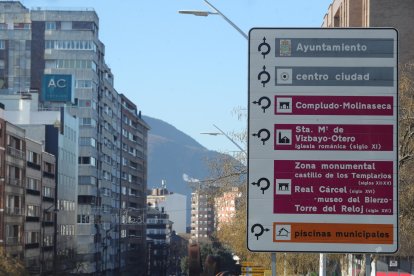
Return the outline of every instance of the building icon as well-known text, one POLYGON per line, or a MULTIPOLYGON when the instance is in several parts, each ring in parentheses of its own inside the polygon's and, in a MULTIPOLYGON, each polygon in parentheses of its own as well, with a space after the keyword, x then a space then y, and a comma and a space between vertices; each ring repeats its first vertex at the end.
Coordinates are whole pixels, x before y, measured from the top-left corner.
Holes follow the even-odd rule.
POLYGON ((277 144, 282 145, 291 145, 291 130, 278 130, 277 133, 277 144))
POLYGON ((279 109, 284 109, 282 110, 290 109, 290 102, 280 102, 279 105, 279 109))

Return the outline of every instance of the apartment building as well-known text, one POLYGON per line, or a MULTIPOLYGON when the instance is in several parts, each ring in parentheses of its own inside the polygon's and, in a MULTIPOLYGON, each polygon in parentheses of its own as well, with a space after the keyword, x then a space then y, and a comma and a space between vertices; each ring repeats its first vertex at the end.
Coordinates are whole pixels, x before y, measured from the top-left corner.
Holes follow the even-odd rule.
POLYGON ((26 130, 26 136, 35 141, 41 142, 45 151, 52 154, 56 157, 56 189, 52 189, 53 195, 53 208, 49 207, 48 217, 56 216, 56 221, 53 238, 54 242, 53 255, 56 259, 55 263, 54 272, 60 272, 69 271, 75 268, 76 236, 76 228, 77 222, 76 205, 78 193, 78 179, 77 175, 78 165, 78 119, 72 116, 63 108, 53 111, 39 110, 38 105, 38 94, 33 92, 10 95, 0 95, 0 100, 5 106, 4 117, 10 122, 26 130))
POLYGON ((55 156, 44 151, 41 143, 26 138, 26 164, 24 185, 25 187, 25 194, 24 198, 25 208, 24 242, 23 240, 25 250, 24 255, 25 264, 29 271, 36 272, 38 267, 40 273, 52 273, 54 268, 55 243, 54 230, 56 220, 54 215, 56 179, 55 170, 55 156))
MULTIPOLYGON (((400 66, 414 63, 414 52, 412 45, 414 42, 414 33, 412 30, 414 23, 413 10, 414 12, 414 1, 410 0, 334 0, 329 7, 323 21, 322 27, 334 28, 337 27, 392 27, 397 29, 398 33, 398 61, 400 66)), ((382 274, 397 273, 414 272, 414 263, 411 257, 379 256, 373 263, 371 268, 374 273, 382 274)))
POLYGON ((147 203, 153 207, 163 208, 169 216, 170 221, 172 221, 172 230, 176 233, 186 233, 187 223, 187 197, 181 194, 169 192, 163 181, 162 187, 153 189, 148 193, 147 198, 147 203))
MULTIPOLYGON (((72 239, 76 244, 76 257, 78 261, 76 274, 92 274, 107 271, 117 272, 126 270, 126 264, 123 255, 127 247, 124 243, 120 225, 124 209, 121 205, 122 193, 121 179, 122 167, 122 105, 121 95, 115 90, 113 74, 105 62, 105 46, 99 39, 99 21, 97 13, 91 9, 69 10, 54 10, 39 8, 31 11, 19 2, 3 0, 0 4, 0 93, 8 95, 39 92, 39 110, 57 110, 64 106, 67 112, 79 119, 78 142, 78 175, 77 204, 72 203, 71 198, 59 203, 66 210, 77 211, 76 239, 72 239)), ((127 187, 138 191, 146 191, 146 167, 147 155, 146 148, 148 127, 137 115, 141 139, 134 140, 141 161, 134 161, 141 170, 141 178, 131 178, 139 188, 127 187), (141 163, 146 165, 139 167, 141 163)), ((62 222, 58 233, 73 233, 71 225, 67 225, 62 222)), ((140 198, 131 194, 140 203, 135 206, 145 206, 145 192, 140 198)), ((138 258, 133 265, 145 266, 145 258, 138 258)), ((136 226, 138 233, 144 231, 142 226, 136 226)), ((62 181, 71 182, 62 175, 62 181)), ((141 242, 138 247, 146 246, 141 242)))
MULTIPOLYGON (((25 216, 26 216, 24 229, 25 243, 25 256, 28 260, 27 267, 32 270, 42 266, 37 257, 43 253, 39 246, 42 239, 42 235, 47 228, 41 227, 40 222, 42 214, 41 214, 42 199, 42 174, 41 170, 42 164, 41 165, 42 157, 42 144, 26 138, 26 176, 25 207, 26 211, 25 216)), ((44 205, 54 206, 53 201, 51 205, 50 205, 49 198, 45 198, 46 200, 44 205)), ((54 189, 53 185, 50 189, 54 189)), ((49 185, 45 186, 49 188, 49 185)))
POLYGON ((54 256, 55 248, 54 237, 56 221, 53 213, 54 209, 56 181, 55 168, 56 161, 55 156, 44 151, 42 144, 25 137, 25 130, 4 120, 4 105, 1 104, 0 116, 1 132, 0 137, 1 148, 6 150, 1 152, 2 168, 1 172, 4 183, 1 187, 1 203, 2 207, 1 222, 1 242, 5 252, 23 260, 28 271, 34 274, 52 273, 54 268, 54 256))
POLYGON ((25 134, 24 130, 6 121, 2 120, 2 125, 1 148, 4 149, 2 159, 2 165, 1 180, 4 184, 1 186, 2 222, 2 235, 1 239, 3 243, 5 252, 10 255, 24 260, 24 235, 25 213, 25 187, 24 187, 26 163, 25 156, 26 147, 25 134))
POLYGON ((214 199, 215 215, 215 224, 217 229, 220 229, 220 225, 223 224, 232 222, 236 215, 236 210, 238 206, 238 201, 241 196, 241 192, 240 192, 238 187, 234 187, 229 191, 223 192, 222 196, 218 196, 214 199))
POLYGON ((168 215, 163 208, 151 207, 149 205, 147 212, 147 228, 146 232, 147 240, 147 276, 162 276, 166 275, 168 269, 171 240, 171 222, 168 215))
POLYGON ((208 240, 211 235, 215 230, 214 200, 212 194, 208 189, 196 189, 192 192, 191 203, 191 239, 197 242, 205 240, 208 240))
POLYGON ((137 260, 145 260, 146 256, 144 248, 146 248, 146 228, 145 217, 146 211, 147 167, 147 144, 149 127, 142 119, 135 104, 130 101, 127 97, 121 94, 121 102, 122 134, 120 137, 122 145, 121 158, 121 191, 120 195, 121 207, 121 258, 125 264, 125 273, 132 275, 145 275, 145 269, 136 265, 137 260))
POLYGON ((414 24, 414 18, 411 13, 414 9, 414 2, 411 0, 401 0, 397 1, 391 0, 334 0, 330 6, 323 20, 322 27, 327 27, 331 28, 336 27, 393 27, 397 29, 399 34, 399 63, 403 64, 414 61, 414 52, 411 47, 414 40, 414 33, 411 31, 414 24))

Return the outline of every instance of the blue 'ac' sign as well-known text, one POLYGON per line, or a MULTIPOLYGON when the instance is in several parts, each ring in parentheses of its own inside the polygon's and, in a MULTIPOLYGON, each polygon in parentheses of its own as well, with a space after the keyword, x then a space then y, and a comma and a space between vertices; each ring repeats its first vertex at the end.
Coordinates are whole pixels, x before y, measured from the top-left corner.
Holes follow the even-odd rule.
POLYGON ((42 80, 42 89, 40 97, 41 101, 46 102, 72 102, 72 75, 54 74, 44 74, 42 80))

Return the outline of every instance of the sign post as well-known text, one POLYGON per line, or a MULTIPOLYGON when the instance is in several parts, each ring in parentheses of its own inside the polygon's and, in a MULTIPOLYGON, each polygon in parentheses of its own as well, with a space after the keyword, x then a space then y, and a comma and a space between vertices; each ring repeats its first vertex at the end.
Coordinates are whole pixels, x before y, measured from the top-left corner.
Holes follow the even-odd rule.
POLYGON ((363 29, 282 29, 253 28, 249 34, 248 180, 248 208, 247 231, 248 248, 252 251, 283 252, 339 252, 392 253, 398 250, 398 102, 397 31, 391 28, 363 29))

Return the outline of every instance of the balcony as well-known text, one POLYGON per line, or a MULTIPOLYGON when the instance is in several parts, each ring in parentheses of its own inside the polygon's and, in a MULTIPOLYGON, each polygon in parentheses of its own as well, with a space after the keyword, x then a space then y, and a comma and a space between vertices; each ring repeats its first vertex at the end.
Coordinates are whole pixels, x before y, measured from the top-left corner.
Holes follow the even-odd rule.
POLYGON ((28 161, 27 162, 27 167, 29 167, 35 170, 41 171, 39 170, 41 170, 41 166, 38 164, 28 161))
POLYGON ((39 248, 40 244, 38 243, 31 243, 29 244, 25 244, 25 249, 32 249, 39 248))
POLYGON ((23 180, 14 178, 10 178, 9 177, 8 182, 7 184, 15 186, 17 186, 21 187, 22 185, 22 181, 23 180))
POLYGON ((43 244, 42 249, 44 252, 48 251, 52 251, 53 249, 53 245, 44 245, 43 244))
POLYGON ((28 189, 26 187, 26 194, 28 194, 36 196, 40 196, 40 191, 36 190, 28 189))
POLYGON ((54 222, 52 221, 43 221, 42 223, 42 227, 50 227, 54 225, 54 222))
POLYGON ((24 210, 23 208, 15 207, 6 207, 6 214, 9 215, 22 215, 24 214, 24 210))
POLYGON ((48 171, 43 171, 43 177, 50 178, 50 179, 54 179, 55 178, 55 174, 54 173, 46 172, 48 171))
POLYGON ((39 222, 40 220, 41 219, 37 216, 26 216, 26 222, 39 222))
POLYGON ((42 199, 43 201, 48 202, 54 202, 54 198, 46 196, 43 196, 42 199))
POLYGON ((16 245, 20 244, 19 238, 17 237, 6 237, 6 245, 16 245))
POLYGON ((7 146, 7 154, 16 158, 23 159, 25 158, 25 155, 23 151, 17 149, 10 146, 7 146))

